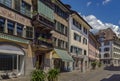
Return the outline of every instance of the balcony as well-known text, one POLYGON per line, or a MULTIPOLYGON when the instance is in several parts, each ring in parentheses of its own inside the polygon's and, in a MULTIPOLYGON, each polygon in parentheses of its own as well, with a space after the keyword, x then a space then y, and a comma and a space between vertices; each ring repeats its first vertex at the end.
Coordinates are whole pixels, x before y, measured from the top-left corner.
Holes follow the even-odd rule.
POLYGON ((36 27, 50 29, 48 30, 53 30, 54 28, 54 22, 50 21, 49 18, 45 18, 42 14, 35 14, 37 15, 33 16, 32 23, 34 25, 35 29, 36 27))
POLYGON ((38 39, 34 41, 34 44, 39 47, 46 48, 52 48, 53 47, 52 40, 53 39, 48 39, 40 37, 38 39))

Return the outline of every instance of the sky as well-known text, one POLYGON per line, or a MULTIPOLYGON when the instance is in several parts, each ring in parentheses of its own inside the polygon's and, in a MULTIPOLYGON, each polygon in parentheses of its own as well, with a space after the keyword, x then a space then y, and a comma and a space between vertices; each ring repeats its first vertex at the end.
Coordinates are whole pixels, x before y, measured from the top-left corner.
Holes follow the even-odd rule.
POLYGON ((72 9, 75 10, 88 22, 94 29, 93 31, 97 31, 97 30, 106 28, 110 27, 114 32, 115 30, 116 34, 120 34, 120 7, 119 3, 120 5, 120 0, 61 0, 63 3, 71 5, 72 9))

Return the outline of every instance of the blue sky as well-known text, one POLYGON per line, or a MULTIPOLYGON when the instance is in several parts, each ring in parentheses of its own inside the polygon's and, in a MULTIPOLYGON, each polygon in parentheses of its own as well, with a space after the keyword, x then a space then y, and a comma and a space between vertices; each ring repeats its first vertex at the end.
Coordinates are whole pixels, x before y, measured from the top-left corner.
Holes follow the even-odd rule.
POLYGON ((116 25, 120 25, 119 23, 120 19, 120 0, 62 0, 64 3, 69 4, 73 7, 71 8, 81 13, 81 15, 85 15, 85 16, 89 15, 93 15, 95 16, 103 22, 106 23, 104 22, 108 23, 112 23, 116 25))
POLYGON ((61 0, 62 2, 66 4, 70 4, 72 8, 73 9, 80 13, 83 17, 84 16, 85 19, 87 19, 86 22, 87 20, 89 24, 96 27, 92 27, 98 29, 99 29, 103 27, 104 29, 104 26, 111 27, 116 33, 116 31, 120 33, 120 0, 61 0), (100 25, 102 26, 98 27, 96 26, 100 25), (99 22, 94 21, 96 20, 99 22))

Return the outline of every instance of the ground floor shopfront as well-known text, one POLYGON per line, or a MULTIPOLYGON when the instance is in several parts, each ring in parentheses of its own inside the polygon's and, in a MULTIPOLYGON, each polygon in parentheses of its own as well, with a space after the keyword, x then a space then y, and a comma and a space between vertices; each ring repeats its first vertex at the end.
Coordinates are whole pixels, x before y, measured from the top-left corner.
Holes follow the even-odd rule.
POLYGON ((31 45, 30 45, 28 40, 19 38, 12 36, 5 34, 0 34, 0 75, 6 75, 6 74, 10 77, 21 76, 28 75, 32 72, 33 68, 32 57, 32 52, 31 45))
POLYGON ((110 60, 113 62, 111 64, 114 66, 120 66, 120 59, 118 58, 119 59, 114 59, 110 60))
POLYGON ((120 66, 120 59, 118 58, 119 59, 113 58, 111 59, 101 59, 101 62, 105 65, 118 66, 120 66))
POLYGON ((73 56, 71 57, 75 60, 74 61, 72 64, 72 70, 74 71, 75 70, 79 70, 81 72, 86 72, 88 69, 88 60, 86 56, 82 55, 82 56, 77 57, 79 56, 75 57, 77 56, 73 56))
POLYGON ((70 63, 74 62, 73 61, 72 57, 69 55, 67 51, 59 49, 51 49, 53 50, 45 51, 43 52, 42 50, 36 51, 35 56, 35 62, 36 68, 38 68, 42 70, 47 71, 50 69, 51 69, 55 68, 60 69, 61 72, 65 71, 63 72, 67 71, 71 71, 70 63))

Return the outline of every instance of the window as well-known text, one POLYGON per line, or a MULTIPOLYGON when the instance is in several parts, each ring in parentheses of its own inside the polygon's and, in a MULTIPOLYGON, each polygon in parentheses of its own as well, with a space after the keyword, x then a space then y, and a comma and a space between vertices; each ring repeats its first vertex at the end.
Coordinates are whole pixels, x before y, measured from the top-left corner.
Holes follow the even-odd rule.
POLYGON ((57 46, 57 38, 53 38, 53 42, 54 46, 57 46))
POLYGON ((68 42, 65 43, 65 48, 68 48, 68 42))
POLYGON ((101 52, 101 48, 99 48, 100 53, 101 52))
POLYGON ((87 55, 87 53, 85 49, 84 51, 84 55, 87 55))
POLYGON ((61 47, 61 40, 58 39, 58 47, 62 48, 61 47))
POLYGON ((107 48, 104 48, 104 51, 109 51, 111 49, 107 48))
POLYGON ((74 33, 74 40, 81 42, 81 36, 77 35, 79 34, 74 33))
POLYGON ((4 32, 4 31, 5 19, 1 18, 0 19, 0 32, 4 32))
POLYGON ((83 30, 86 35, 87 33, 87 28, 86 30, 85 26, 83 30))
POLYGON ((20 0, 14 0, 15 6, 15 10, 20 11, 20 0))
POLYGON ((26 30, 26 38, 32 39, 33 37, 33 28, 31 27, 27 27, 26 30))
POLYGON ((0 71, 6 71, 10 70, 17 69, 17 55, 11 55, 7 54, 9 55, 5 54, 0 54, 0 71))
POLYGON ((66 49, 68 46, 67 42, 66 42, 62 40, 58 39, 58 45, 56 45, 60 48, 66 49))
POLYGON ((8 29, 8 34, 9 34, 13 35, 14 33, 14 22, 8 21, 7 25, 8 29))
POLYGON ((31 11, 30 13, 31 9, 31 6, 23 1, 22 2, 21 9, 21 13, 26 15, 30 17, 31 17, 31 11))
POLYGON ((75 25, 80 31, 81 29, 81 24, 78 23, 80 22, 77 22, 74 18, 73 20, 73 25, 75 25))
POLYGON ((75 46, 71 46, 70 50, 72 54, 73 53, 78 54, 76 55, 82 54, 82 49, 75 46))
POLYGON ((106 53, 104 55, 105 59, 107 57, 109 57, 109 55, 110 54, 106 53))
POLYGON ((83 38, 83 44, 86 44, 87 46, 87 39, 85 38, 83 38))
POLYGON ((57 6, 55 4, 55 11, 57 14, 65 19, 69 17, 68 13, 66 12, 65 12, 57 6))
POLYGON ((0 3, 4 4, 6 6, 11 8, 12 6, 12 0, 0 0, 0 3))
POLYGON ((22 37, 23 33, 23 25, 17 24, 17 36, 18 36, 22 37))
POLYGON ((55 23, 57 24, 55 24, 56 28, 55 29, 61 33, 65 35, 67 35, 67 30, 68 32, 67 27, 60 23, 56 21, 55 23))

